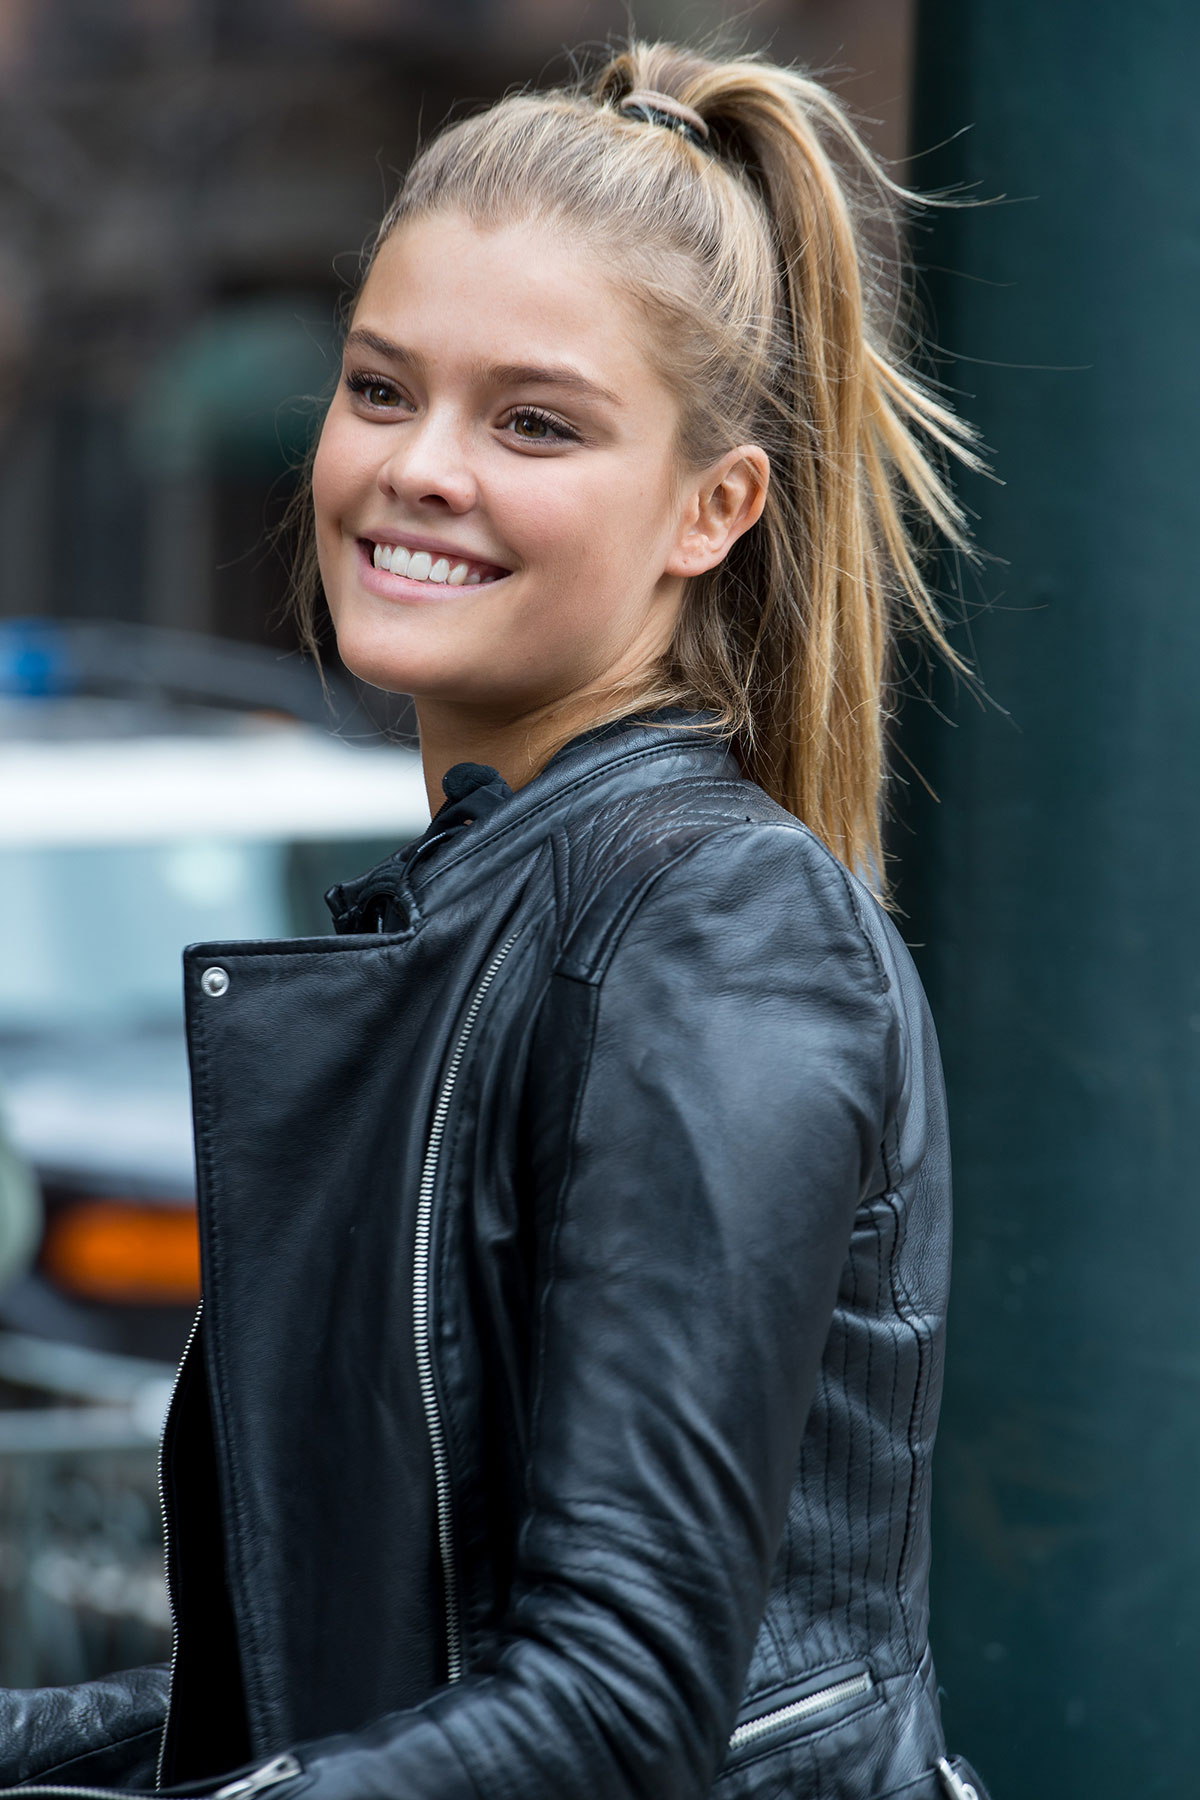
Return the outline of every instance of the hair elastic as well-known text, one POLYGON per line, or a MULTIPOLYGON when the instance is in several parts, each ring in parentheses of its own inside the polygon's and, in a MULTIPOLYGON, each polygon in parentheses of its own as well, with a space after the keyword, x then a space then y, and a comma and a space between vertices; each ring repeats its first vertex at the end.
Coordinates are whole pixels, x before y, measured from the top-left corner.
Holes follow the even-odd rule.
POLYGON ((617 110, 624 116, 638 119, 674 131, 698 147, 705 148, 709 138, 708 126, 698 112, 678 100, 654 90, 637 90, 625 96, 618 104, 617 110))

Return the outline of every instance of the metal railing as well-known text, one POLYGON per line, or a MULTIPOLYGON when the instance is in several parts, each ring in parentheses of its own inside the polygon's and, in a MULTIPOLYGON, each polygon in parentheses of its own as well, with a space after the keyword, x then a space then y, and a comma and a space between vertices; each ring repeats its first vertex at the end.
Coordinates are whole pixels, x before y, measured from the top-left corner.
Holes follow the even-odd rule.
POLYGON ((163 1571, 156 1453, 174 1372, 171 1366, 0 1332, 0 1684, 14 1686, 52 1685, 91 1678, 108 1670, 163 1659, 169 1652, 170 1621, 163 1571))

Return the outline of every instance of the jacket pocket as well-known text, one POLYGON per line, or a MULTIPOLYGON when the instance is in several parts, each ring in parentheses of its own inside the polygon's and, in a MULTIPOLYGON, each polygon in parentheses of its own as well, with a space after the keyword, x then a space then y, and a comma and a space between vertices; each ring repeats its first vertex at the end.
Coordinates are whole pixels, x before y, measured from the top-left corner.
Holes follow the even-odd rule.
POLYGON ((865 1664, 851 1664, 825 1671, 818 1676, 785 1685, 744 1703, 731 1736, 724 1767, 730 1769, 756 1755, 775 1749, 793 1738, 853 1715, 873 1697, 875 1684, 865 1664))

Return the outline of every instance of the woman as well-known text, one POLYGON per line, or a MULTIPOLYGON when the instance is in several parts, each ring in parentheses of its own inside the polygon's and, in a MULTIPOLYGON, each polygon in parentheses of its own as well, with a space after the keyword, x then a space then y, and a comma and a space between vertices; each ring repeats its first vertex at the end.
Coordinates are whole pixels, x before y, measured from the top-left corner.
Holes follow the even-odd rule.
POLYGON ((891 610, 901 597, 942 642, 908 545, 910 510, 961 536, 959 515, 912 429, 961 451, 964 432, 890 360, 862 287, 873 261, 854 194, 888 185, 829 94, 801 76, 749 59, 720 64, 660 46, 633 48, 586 92, 517 97, 447 131, 423 152, 384 222, 357 302, 313 470, 314 552, 342 658, 366 682, 415 696, 434 821, 422 842, 332 894, 336 939, 194 948, 185 955, 204 1254, 205 1309, 184 1360, 163 1450, 168 1557, 177 1627, 172 1676, 147 1670, 63 1694, 8 1697, 9 1781, 181 1785, 339 1800, 642 1800, 971 1794, 944 1751, 926 1636, 929 1466, 940 1378, 948 1253, 946 1137, 933 1032, 907 954, 856 872, 879 883, 880 742, 891 610))

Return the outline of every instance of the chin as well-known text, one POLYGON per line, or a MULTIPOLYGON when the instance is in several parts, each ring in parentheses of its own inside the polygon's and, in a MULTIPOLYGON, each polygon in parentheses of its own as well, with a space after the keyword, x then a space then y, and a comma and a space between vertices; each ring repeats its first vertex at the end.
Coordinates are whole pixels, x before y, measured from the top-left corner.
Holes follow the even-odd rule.
POLYGON ((369 686, 384 692, 414 698, 442 699, 465 704, 487 704, 491 698, 489 678, 447 667, 442 662, 414 655, 398 655, 395 648, 351 641, 345 645, 339 636, 338 653, 344 667, 355 677, 369 686))
POLYGON ((407 669, 397 668, 394 663, 370 658, 351 658, 342 653, 339 646, 339 655, 344 666, 350 674, 368 686, 386 693, 413 697, 418 690, 419 684, 407 669))
POLYGON ((413 695, 430 675, 426 658, 412 654, 411 649, 396 644, 393 634, 343 628, 335 630, 338 655, 343 665, 351 674, 371 687, 390 693, 413 695))

